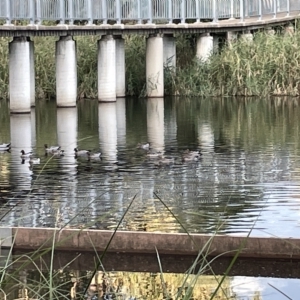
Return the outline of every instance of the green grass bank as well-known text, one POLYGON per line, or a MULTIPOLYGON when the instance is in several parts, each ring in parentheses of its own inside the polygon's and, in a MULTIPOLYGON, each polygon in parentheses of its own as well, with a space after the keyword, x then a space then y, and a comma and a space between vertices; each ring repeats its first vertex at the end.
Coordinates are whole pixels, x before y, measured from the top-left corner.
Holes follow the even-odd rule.
MULTIPOLYGON (((300 95, 300 30, 298 27, 293 35, 284 35, 280 29, 273 35, 262 32, 254 33, 254 39, 252 43, 241 38, 230 45, 224 43, 211 57, 208 63, 204 63, 195 59, 196 41, 196 35, 180 35, 176 37, 177 57, 177 65, 176 74, 173 70, 165 69, 165 94, 188 96, 252 96, 283 95, 296 96, 300 95)), ((78 97, 83 98, 97 98, 97 44, 98 36, 87 36, 85 37, 76 37, 78 62, 78 97)), ((55 42, 57 38, 53 37, 34 38, 35 48, 36 94, 38 98, 48 98, 55 97, 55 42)), ((146 77, 145 73, 146 37, 133 35, 125 37, 126 61, 126 90, 128 96, 145 96, 146 77)), ((2 98, 8 98, 8 43, 11 39, 5 38, 0 38, 0 92, 2 98)))

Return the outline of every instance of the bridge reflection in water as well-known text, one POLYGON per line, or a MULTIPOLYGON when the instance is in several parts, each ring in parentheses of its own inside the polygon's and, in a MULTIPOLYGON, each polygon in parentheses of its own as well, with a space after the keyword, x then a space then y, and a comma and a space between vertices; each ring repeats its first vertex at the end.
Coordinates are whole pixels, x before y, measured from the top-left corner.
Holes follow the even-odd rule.
POLYGON ((11 153, 0 152, 1 169, 0 173, 1 225, 39 227, 83 226, 102 229, 111 229, 115 228, 133 197, 138 195, 120 226, 120 230, 130 230, 182 232, 181 226, 154 195, 158 195, 190 232, 206 233, 247 234, 255 222, 252 235, 266 236, 275 235, 299 237, 297 228, 299 195, 298 142, 298 121, 300 112, 297 100, 259 101, 255 99, 240 101, 217 99, 188 100, 178 99, 122 100, 118 103, 100 103, 90 100, 78 102, 78 108, 56 108, 55 101, 39 102, 35 109, 36 135, 33 141, 31 114, 19 115, 9 114, 8 103, 1 102, 0 120, 3 120, 0 141, 12 140, 11 153), (63 147, 66 155, 52 158, 44 155, 44 143, 55 145, 59 142, 63 147), (103 153, 102 159, 74 158, 74 147, 103 153), (41 164, 30 167, 27 159, 23 165, 20 156, 21 149, 33 151, 33 155, 41 158, 41 164), (182 161, 182 153, 188 149, 202 151, 201 159, 197 161, 182 161), (159 152, 161 157, 149 157, 146 150, 137 148, 137 144, 148 142, 149 140, 159 152))
POLYGON ((164 97, 164 65, 176 69, 176 42, 174 34, 198 34, 197 41, 196 57, 204 62, 208 60, 218 44, 220 35, 226 36, 229 43, 240 35, 251 41, 253 32, 259 29, 266 29, 270 32, 269 28, 273 26, 286 26, 289 32, 293 30, 291 26, 299 16, 300 4, 299 0, 255 0, 251 1, 241 0, 99 0, 83 0, 79 1, 65 0, 54 1, 44 0, 35 1, 31 0, 0 0, 0 21, 6 22, 4 26, 0 26, 0 36, 13 37, 9 45, 9 82, 10 112, 15 113, 30 113, 31 106, 35 106, 34 43, 30 38, 36 36, 57 36, 55 59, 56 69, 56 101, 58 107, 75 107, 77 96, 77 48, 73 37, 80 35, 97 35, 101 36, 98 42, 98 60, 97 75, 98 101, 103 102, 115 102, 117 98, 125 96, 125 51, 123 35, 134 34, 146 34, 146 89, 148 97, 164 97))

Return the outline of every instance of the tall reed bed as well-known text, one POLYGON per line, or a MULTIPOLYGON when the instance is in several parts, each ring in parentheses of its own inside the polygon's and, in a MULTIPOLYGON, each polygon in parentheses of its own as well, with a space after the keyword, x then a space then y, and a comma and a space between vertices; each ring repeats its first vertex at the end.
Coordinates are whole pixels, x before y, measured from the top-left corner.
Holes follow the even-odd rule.
MULTIPOLYGON (((270 35, 265 32, 255 32, 253 43, 241 38, 230 45, 226 44, 217 52, 212 54, 208 62, 201 62, 195 58, 196 40, 196 35, 180 35, 176 37, 177 57, 177 71, 165 69, 165 93, 186 96, 231 96, 242 95, 246 96, 269 95, 283 95, 298 96, 300 92, 300 29, 296 29, 295 33, 287 35, 279 31, 274 35, 270 35)), ((132 96, 144 96, 146 88, 146 66, 145 62, 146 48, 146 36, 133 35, 125 37, 126 73, 126 94, 132 96)), ((78 97, 97 98, 97 44, 98 36, 85 36, 83 37, 75 37, 77 44, 78 74, 78 97)), ((38 98, 46 98, 55 97, 55 44, 57 37, 34 38, 35 50, 36 94, 38 98)), ((12 40, 8 38, 0 38, 0 92, 2 98, 8 98, 8 43, 12 40)))

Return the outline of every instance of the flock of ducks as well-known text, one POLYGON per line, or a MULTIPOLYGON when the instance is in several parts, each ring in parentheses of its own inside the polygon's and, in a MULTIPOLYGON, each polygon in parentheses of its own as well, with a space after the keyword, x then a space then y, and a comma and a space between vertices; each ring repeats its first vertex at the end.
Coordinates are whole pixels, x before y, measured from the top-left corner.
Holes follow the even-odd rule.
MULTIPOLYGON (((155 159, 155 164, 160 166, 163 165, 172 165, 175 161, 175 157, 167 157, 161 152, 150 148, 150 143, 139 143, 136 147, 145 151, 146 151, 146 156, 150 159, 155 159)), ((201 156, 201 152, 197 150, 193 151, 186 149, 181 155, 181 162, 194 162, 199 160, 201 156)), ((78 148, 74 148, 74 152, 75 158, 82 157, 86 157, 88 160, 100 158, 101 154, 100 152, 93 153, 91 150, 79 150, 78 148)), ((58 156, 64 156, 64 150, 62 150, 60 146, 49 146, 44 143, 45 155, 58 156)), ((23 164, 25 160, 28 160, 30 165, 40 164, 40 158, 34 157, 32 152, 27 152, 27 153, 23 150, 21 150, 21 154, 20 156, 23 164)), ((0 144, 0 151, 10 151, 11 145, 10 143, 6 143, 0 144)))
MULTIPOLYGON (((172 157, 166 157, 162 152, 151 149, 150 144, 151 143, 147 143, 141 144, 140 142, 137 146, 137 148, 141 149, 146 151, 146 156, 150 159, 156 159, 155 164, 158 165, 170 165, 174 163, 176 158, 172 157)), ((201 151, 195 150, 197 151, 192 151, 188 149, 187 149, 182 153, 181 157, 181 161, 184 162, 195 162, 199 160, 202 155, 201 151)))

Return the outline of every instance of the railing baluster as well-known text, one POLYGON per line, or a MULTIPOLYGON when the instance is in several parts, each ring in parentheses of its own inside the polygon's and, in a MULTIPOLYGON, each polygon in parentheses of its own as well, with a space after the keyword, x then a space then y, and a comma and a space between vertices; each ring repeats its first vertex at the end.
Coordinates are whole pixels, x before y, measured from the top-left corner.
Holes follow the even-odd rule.
POLYGON ((240 0, 240 21, 243 22, 244 22, 245 17, 244 14, 244 0, 240 0))
POLYGON ((287 0, 287 16, 289 16, 290 12, 290 0, 287 0))
POLYGON ((153 19, 152 12, 152 0, 148 0, 148 11, 149 9, 148 14, 148 23, 151 24, 152 24, 153 19))
POLYGON ((181 23, 185 23, 185 0, 181 0, 181 23))
POLYGON ((259 9, 258 14, 258 20, 262 20, 262 0, 259 0, 259 1, 258 5, 259 3, 258 11, 259 9))
POLYGON ((60 23, 58 24, 62 25, 65 24, 65 13, 64 0, 60 0, 59 3, 59 9, 60 21, 59 19, 60 23))

